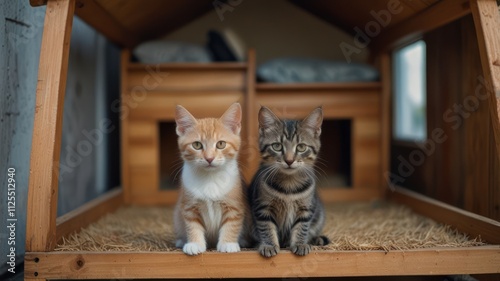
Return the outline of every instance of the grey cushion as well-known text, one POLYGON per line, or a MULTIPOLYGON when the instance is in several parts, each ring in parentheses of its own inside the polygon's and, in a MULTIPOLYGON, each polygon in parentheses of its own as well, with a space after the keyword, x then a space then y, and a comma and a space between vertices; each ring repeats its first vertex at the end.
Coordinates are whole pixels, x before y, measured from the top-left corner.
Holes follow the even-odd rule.
POLYGON ((159 40, 155 41, 151 41, 143 43, 136 47, 133 53, 141 63, 152 63, 185 62, 208 62, 212 61, 210 53, 205 47, 193 44, 170 41, 159 40))
POLYGON ((316 59, 296 58, 279 58, 267 62, 259 66, 257 70, 258 77, 264 81, 278 83, 309 82, 345 82, 368 81, 374 81, 378 80, 379 74, 375 68, 365 64, 329 61, 316 59))

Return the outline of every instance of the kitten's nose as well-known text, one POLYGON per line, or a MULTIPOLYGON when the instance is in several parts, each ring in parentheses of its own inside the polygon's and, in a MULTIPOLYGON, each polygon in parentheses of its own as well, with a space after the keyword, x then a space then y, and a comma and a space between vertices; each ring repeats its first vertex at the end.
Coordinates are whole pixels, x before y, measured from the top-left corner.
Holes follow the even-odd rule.
POLYGON ((295 161, 293 159, 291 160, 285 159, 285 161, 288 165, 290 168, 293 163, 295 161))
POLYGON ((205 158, 208 163, 211 164, 214 159, 214 157, 210 157, 212 158, 205 158))

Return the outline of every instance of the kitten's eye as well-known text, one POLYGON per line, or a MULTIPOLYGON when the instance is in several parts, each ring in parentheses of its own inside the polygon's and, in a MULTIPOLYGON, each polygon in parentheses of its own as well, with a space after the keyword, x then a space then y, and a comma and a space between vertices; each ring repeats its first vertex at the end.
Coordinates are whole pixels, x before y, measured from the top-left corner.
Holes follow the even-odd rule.
POLYGON ((282 149, 282 144, 280 143, 273 143, 272 146, 273 150, 277 151, 281 151, 282 149))
POLYGON ((201 142, 197 141, 192 143, 192 147, 197 150, 203 149, 202 148, 203 146, 201 142))
POLYGON ((298 144, 296 147, 296 150, 299 152, 303 152, 307 149, 307 145, 300 143, 302 144, 298 144))
POLYGON ((218 141, 216 145, 217 148, 220 149, 224 149, 226 146, 226 142, 224 141, 218 141))

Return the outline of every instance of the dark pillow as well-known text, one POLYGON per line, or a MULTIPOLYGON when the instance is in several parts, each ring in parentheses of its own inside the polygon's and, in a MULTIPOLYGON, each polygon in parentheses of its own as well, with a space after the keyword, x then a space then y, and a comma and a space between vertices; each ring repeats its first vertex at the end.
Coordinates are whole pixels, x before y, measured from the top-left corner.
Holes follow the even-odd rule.
POLYGON ((235 54, 231 50, 228 44, 220 33, 211 29, 208 33, 208 48, 212 54, 214 61, 237 61, 235 54))

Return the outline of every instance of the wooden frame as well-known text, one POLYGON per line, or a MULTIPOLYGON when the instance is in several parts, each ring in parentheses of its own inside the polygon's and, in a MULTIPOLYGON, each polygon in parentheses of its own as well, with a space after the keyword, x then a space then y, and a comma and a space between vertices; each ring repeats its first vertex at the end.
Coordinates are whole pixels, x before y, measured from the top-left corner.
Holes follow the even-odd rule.
MULTIPOLYGON (((48 279, 80 279, 84 277, 92 279, 150 278, 259 278, 359 276, 416 275, 474 274, 494 273, 500 271, 500 245, 459 248, 435 248, 400 251, 323 251, 314 253, 306 257, 297 257, 285 249, 274 259, 265 259, 252 250, 231 254, 209 252, 197 257, 189 257, 179 252, 28 252, 25 258, 25 278, 48 279), (191 271, 186 269, 194 267, 203 270, 191 271), (365 266, 355 266, 361 263, 365 266)), ((408 191, 398 189, 391 198, 397 202, 404 203, 415 210, 436 220, 445 222, 462 230, 470 231, 472 226, 478 226, 477 230, 483 237, 491 242, 497 243, 500 223, 472 214, 408 191)), ((78 223, 81 218, 96 217, 119 206, 121 198, 121 190, 115 190, 100 198, 94 200, 74 211, 58 219, 58 232, 60 227, 68 234, 82 227, 85 223, 78 223), (101 211, 96 212, 96 205, 101 211)), ((341 201, 347 201, 353 197, 344 197, 341 201)), ((330 198, 335 194, 322 194, 330 198)))
MULTIPOLYGON (((121 185, 122 183, 124 201, 127 203, 131 202, 131 195, 129 173, 129 157, 128 153, 129 145, 128 139, 127 137, 129 133, 129 122, 128 115, 124 115, 122 110, 120 117, 120 135, 121 144, 120 148, 121 156, 121 185)), ((130 57, 130 53, 128 50, 124 50, 121 55, 120 66, 120 72, 121 82, 120 89, 121 87, 120 99, 124 100, 126 93, 125 89, 128 89, 128 80, 127 69, 129 66, 130 57)))
POLYGON ((180 253, 143 252, 139 253, 102 253, 74 252, 30 253, 26 256, 26 266, 25 275, 49 279, 75 279, 84 276, 89 279, 154 278, 283 278, 350 276, 424 275, 479 274, 498 272, 500 268, 500 246, 487 246, 467 249, 434 249, 399 251, 324 251, 311 254, 305 257, 298 257, 288 251, 284 251, 271 259, 265 259, 255 252, 225 253, 208 252, 200 256, 190 257, 180 253))
POLYGON ((380 185, 381 189, 381 193, 385 195, 386 189, 388 185, 388 174, 390 170, 390 161, 392 130, 392 126, 391 122, 392 118, 392 104, 391 100, 392 94, 392 90, 391 69, 392 71, 390 55, 386 52, 385 52, 380 55, 380 60, 379 62, 382 79, 381 108, 381 171, 380 169, 381 180, 380 185))
POLYGON ((480 237, 486 241, 493 244, 500 244, 500 222, 480 216, 446 204, 442 203, 438 201, 408 190, 404 188, 398 188, 389 195, 392 200, 396 202, 410 207, 416 212, 440 222, 452 226, 458 230, 474 237, 480 237))
POLYGON ((122 190, 117 188, 102 195, 79 208, 57 218, 56 221, 56 237, 55 241, 59 241, 64 237, 96 221, 105 214, 112 212, 119 208, 123 203, 123 197, 122 190))
POLYGON ((41 49, 37 87, 35 116, 33 132, 30 165, 31 174, 29 179, 28 210, 26 233, 26 251, 49 251, 55 247, 58 185, 59 163, 61 144, 62 118, 68 61, 71 30, 75 0, 63 0, 61 1, 50 1, 47 5, 41 49))
MULTIPOLYGON (((306 257, 298 257, 286 251, 271 259, 265 259, 252 251, 231 254, 207 253, 197 257, 188 257, 178 252, 161 253, 157 252, 108 253, 96 252, 54 252, 54 246, 58 240, 119 207, 131 203, 158 204, 174 204, 177 195, 175 191, 155 191, 146 196, 141 197, 131 191, 127 156, 123 161, 123 190, 115 190, 60 218, 56 218, 58 186, 57 181, 63 103, 67 70, 69 43, 75 0, 48 0, 41 51, 37 92, 34 129, 31 156, 26 239, 25 280, 61 279, 144 278, 304 277, 339 276, 430 275, 500 273, 500 245, 451 249, 437 248, 390 252, 376 251, 325 251, 313 253, 306 257), (191 271, 192 266, 202 270, 191 271)), ((500 133, 498 123, 498 102, 500 86, 500 70, 496 54, 500 53, 500 37, 494 28, 500 21, 495 0, 470 0, 470 8, 473 14, 480 44, 481 56, 486 82, 490 84, 491 102, 491 115, 494 125, 498 153, 500 153, 500 133)), ((480 235, 489 242, 499 244, 500 223, 450 206, 406 190, 398 189, 388 195, 389 199, 409 206, 415 211, 473 235, 480 235)), ((379 50, 384 50, 400 39, 441 25, 468 12, 469 7, 465 1, 451 1, 447 0, 402 24, 382 37, 379 50), (428 15, 436 15, 450 7, 453 12, 444 18, 432 16, 423 27, 415 27, 428 15)), ((258 101, 258 92, 299 90, 303 92, 332 90, 332 85, 314 86, 310 85, 296 86, 255 85, 251 75, 255 70, 255 62, 244 65, 221 66, 222 69, 247 70, 243 77, 246 81, 246 87, 239 88, 246 104, 255 105, 258 101)), ((382 78, 382 96, 376 101, 381 109, 371 113, 380 121, 379 127, 384 135, 377 135, 379 146, 383 154, 388 154, 389 117, 387 110, 390 106, 390 78, 382 78)), ((378 188, 384 186, 384 181, 380 178, 376 181, 380 184, 368 189, 356 188, 350 191, 340 190, 320 190, 326 202, 378 199, 381 195, 378 188)), ((128 62, 129 53, 125 51, 122 57, 122 79, 122 99, 126 98, 134 80, 129 75, 128 70, 139 71, 145 66, 130 66, 128 62)), ((390 70, 389 57, 385 51, 380 55, 382 73, 387 75, 390 70)), ((126 116, 122 121, 122 136, 127 136, 134 130, 126 116)), ((388 166, 387 155, 381 155, 379 171, 383 172, 388 166)), ((131 143, 125 141, 122 146, 123 155, 128 155, 131 143)), ((246 134, 251 135, 255 124, 247 127, 246 134)), ((256 112, 249 110, 245 118, 251 118, 256 112)), ((31 0, 36 4, 44 4, 45 0, 31 0)), ((157 138, 154 134, 151 140, 154 146, 157 138)), ((145 117, 143 122, 152 122, 145 117)), ((256 55, 251 51, 250 58, 256 55)))
POLYGON ((257 126, 256 120, 251 118, 253 117, 252 111, 248 110, 248 105, 254 104, 255 102, 256 83, 255 79, 256 67, 256 55, 254 49, 250 49, 248 53, 247 61, 248 69, 247 67, 246 84, 247 82, 246 92, 244 96, 244 104, 246 105, 244 114, 246 121, 246 127, 242 138, 247 140, 247 143, 242 143, 242 152, 239 158, 248 159, 245 164, 249 167, 244 171, 243 177, 246 181, 250 182, 253 174, 252 172, 255 168, 253 165, 254 161, 258 156, 260 152, 253 144, 258 143, 258 138, 254 134, 253 128, 257 126))
POLYGON ((98 30, 113 42, 117 42, 120 46, 123 41, 124 46, 131 47, 135 46, 140 42, 140 38, 135 34, 133 34, 127 30, 122 26, 118 24, 116 20, 108 15, 106 11, 94 0, 78 0, 78 6, 75 10, 75 14, 82 18, 86 18, 89 25, 94 27, 98 26, 102 27, 98 30))

